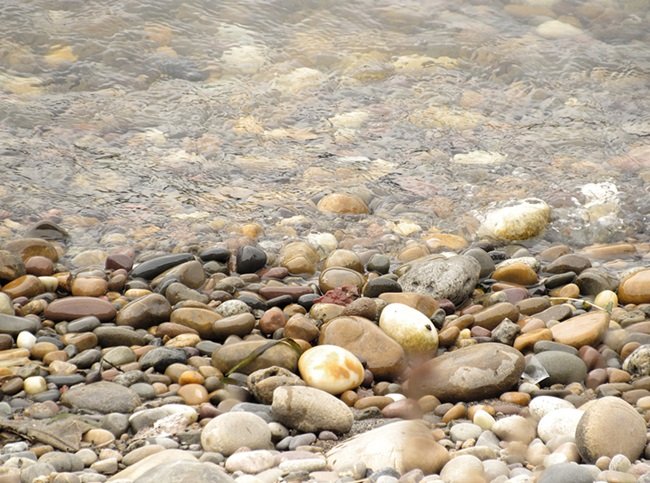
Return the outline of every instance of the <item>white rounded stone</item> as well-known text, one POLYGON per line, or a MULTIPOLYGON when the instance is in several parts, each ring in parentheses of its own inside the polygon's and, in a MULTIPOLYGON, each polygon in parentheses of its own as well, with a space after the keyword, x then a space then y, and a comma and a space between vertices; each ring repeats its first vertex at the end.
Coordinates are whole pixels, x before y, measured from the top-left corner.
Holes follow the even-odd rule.
POLYGON ((536 433, 535 426, 527 419, 517 415, 513 415, 498 419, 491 429, 502 441, 518 441, 528 445, 535 437, 536 433))
POLYGON ((11 298, 4 292, 0 292, 0 314, 14 315, 15 311, 13 307, 11 298))
POLYGON ((38 277, 42 284, 46 292, 53 292, 57 289, 59 284, 59 280, 55 277, 51 276, 42 276, 38 277))
POLYGON ((41 393, 47 389, 47 384, 45 378, 38 376, 33 376, 25 379, 23 385, 24 391, 29 395, 41 393))
POLYGON ((536 30, 537 34, 548 39, 557 39, 577 36, 583 33, 582 30, 570 24, 555 20, 549 20, 537 26, 536 30))
POLYGON ((26 349, 30 351, 35 344, 37 340, 35 336, 31 333, 27 331, 23 331, 18 334, 16 341, 16 344, 18 348, 26 349))
POLYGON ((484 469, 481 460, 474 456, 470 455, 462 455, 451 459, 443 468, 440 475, 446 483, 464 483, 472 481, 485 481, 484 469))
POLYGON ((428 317, 421 312, 404 304, 398 303, 392 303, 385 307, 381 314, 379 324, 380 328, 388 335, 402 346, 405 351, 410 354, 434 354, 438 347, 438 334, 436 328, 428 317))
POLYGON ((338 346, 325 344, 313 347, 304 352, 300 357, 298 364, 301 377, 309 386, 317 388, 334 395, 339 394, 347 390, 356 388, 362 383, 364 376, 364 369, 358 358, 348 350, 338 346))
POLYGON ((535 237, 544 231, 550 219, 550 206, 541 200, 532 198, 514 202, 508 205, 488 212, 484 215, 482 223, 478 230, 478 236, 499 240, 507 241, 524 240, 535 237))
POLYGON ((475 412, 473 419, 473 423, 486 430, 490 430, 495 423, 496 422, 493 416, 483 409, 480 409, 475 412))
POLYGON ((555 437, 567 436, 571 438, 575 438, 576 429, 584 411, 574 408, 562 408, 548 413, 542 417, 538 424, 537 431, 539 436, 544 442, 548 442, 555 437))
POLYGON ((479 437, 483 430, 480 426, 470 423, 459 423, 452 426, 449 432, 450 438, 455 442, 459 441, 463 442, 470 439, 474 439, 475 440, 479 437))
POLYGON ((220 415, 211 420, 203 429, 201 435, 201 445, 205 451, 218 452, 225 456, 229 456, 244 447, 251 449, 272 449, 271 432, 266 422, 260 417, 254 414, 245 412, 228 412, 220 415))
POLYGON ((529 411, 532 416, 538 420, 540 420, 547 414, 558 409, 574 409, 575 407, 569 402, 561 398, 550 396, 538 396, 531 400, 528 406, 529 411))
POLYGON ((611 305, 611 309, 617 307, 618 303, 618 297, 616 293, 610 290, 604 290, 597 294, 594 300, 594 304, 599 307, 606 309, 611 305))

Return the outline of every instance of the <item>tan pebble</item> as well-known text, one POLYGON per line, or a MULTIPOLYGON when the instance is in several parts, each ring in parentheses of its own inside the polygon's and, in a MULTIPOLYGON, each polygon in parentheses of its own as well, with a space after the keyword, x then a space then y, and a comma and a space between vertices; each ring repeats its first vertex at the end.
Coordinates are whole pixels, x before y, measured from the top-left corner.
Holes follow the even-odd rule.
POLYGON ((126 291, 125 290, 124 296, 128 299, 136 299, 152 293, 150 290, 146 289, 139 289, 133 288, 126 291))
POLYGON ((580 291, 579 287, 575 284, 571 283, 552 290, 548 293, 553 297, 576 298, 580 296, 580 291))
POLYGON ((650 303, 650 269, 644 269, 633 273, 623 278, 619 284, 618 291, 618 297, 621 304, 635 304, 650 303))
POLYGON ((650 410, 650 396, 646 396, 639 398, 636 402, 636 406, 640 409, 645 410, 643 411, 650 410))
POLYGON ((642 345, 638 342, 629 342, 624 345, 623 346, 620 351, 620 358, 622 361, 626 359, 632 352, 641 346, 642 345))
POLYGON ((45 365, 49 365, 55 361, 67 361, 69 355, 65 351, 61 350, 57 350, 48 353, 44 355, 42 360, 45 365))
POLYGON ((551 329, 555 341, 578 348, 587 345, 596 346, 603 338, 609 326, 610 317, 609 314, 603 311, 595 311, 573 317, 555 325, 551 329))
POLYGON ((166 393, 170 390, 169 389, 167 385, 160 382, 153 382, 152 386, 156 394, 158 395, 166 393))
POLYGON ((202 385, 193 383, 181 386, 177 391, 178 395, 182 397, 186 404, 191 405, 198 405, 204 403, 208 401, 208 393, 206 389, 202 385))
POLYGON ((426 395, 421 397, 418 401, 418 403, 422 411, 422 412, 426 413, 434 411, 441 403, 439 399, 432 395, 426 395))
POLYGON ((517 336, 514 342, 513 347, 523 353, 526 349, 532 348, 536 342, 543 340, 553 340, 552 333, 551 329, 545 328, 540 328, 527 333, 517 336))
POLYGON ((346 390, 348 391, 344 391, 340 396, 340 399, 347 405, 351 407, 355 405, 359 398, 358 394, 354 391, 350 390, 346 390))
POLYGON ((478 409, 480 410, 475 411, 471 419, 473 423, 486 430, 490 430, 496 422, 493 416, 483 409, 478 409))
POLYGON ((97 447, 100 447, 108 445, 115 441, 115 436, 110 432, 104 429, 98 428, 93 428, 85 433, 83 437, 83 441, 88 442, 92 444, 97 447))
POLYGON ((340 214, 365 214, 369 213, 368 207, 364 201, 357 196, 343 193, 333 193, 325 196, 318 202, 317 207, 321 212, 335 213, 340 214))
POLYGON ((521 333, 525 334, 540 329, 545 328, 546 324, 540 319, 533 317, 529 317, 519 321, 518 320, 518 324, 521 328, 521 333))
POLYGON ((223 373, 216 368, 212 366, 200 366, 198 369, 199 373, 205 378, 212 377, 222 378, 223 377, 223 373))
POLYGON ((401 250, 397 255, 397 259, 401 262, 406 263, 426 256, 430 254, 429 248, 426 244, 412 243, 401 250))
POLYGON ((9 282, 2 287, 2 291, 8 295, 13 299, 24 296, 25 297, 30 298, 40 294, 44 291, 43 285, 39 278, 33 275, 24 275, 9 282))
POLYGON ((196 334, 191 334, 181 334, 167 341, 165 344, 166 347, 178 348, 189 347, 194 347, 201 341, 201 337, 196 334))
POLYGON ((467 414, 467 410, 466 406, 462 403, 457 403, 442 416, 442 422, 447 423, 453 420, 464 418, 467 414))
POLYGON ((439 332, 438 337, 440 347, 449 347, 453 345, 457 339, 460 333, 460 328, 451 326, 453 327, 448 327, 439 332))
POLYGON ((54 344, 50 342, 37 342, 31 349, 31 356, 35 359, 42 360, 45 355, 50 352, 57 351, 58 347, 54 344))
POLYGON ((485 411, 492 416, 496 416, 496 412, 492 406, 483 404, 474 404, 476 405, 469 406, 467 411, 467 415, 468 419, 473 419, 474 416, 477 411, 481 410, 485 411))
POLYGON ((391 398, 384 396, 370 396, 358 399, 354 404, 355 409, 365 409, 369 407, 376 407, 382 409, 388 405, 394 402, 391 398))
POLYGON ((175 394, 177 393, 181 386, 180 385, 176 383, 173 383, 169 385, 169 391, 175 394))
POLYGON ((527 406, 531 399, 531 395, 523 392, 506 392, 501 395, 499 399, 504 402, 516 404, 522 406, 527 406))
POLYGON ((618 298, 615 292, 609 290, 605 290, 596 295, 594 300, 594 304, 602 308, 607 310, 610 306, 613 308, 617 307, 618 303, 618 298))
POLYGON ((71 286, 72 295, 77 296, 85 296, 98 297, 106 294, 108 290, 108 285, 107 281, 101 278, 91 277, 77 277, 72 281, 71 286))
POLYGON ((607 368, 608 378, 609 383, 625 383, 631 381, 631 375, 626 371, 620 369, 614 368, 607 368))
POLYGON ((492 278, 499 281, 512 283, 519 285, 532 285, 537 283, 537 274, 530 266, 522 262, 515 262, 497 269, 492 273, 492 278))
POLYGON ((194 384, 198 384, 202 385, 205 381, 205 379, 203 375, 197 371, 188 370, 190 371, 185 371, 181 373, 178 379, 178 383, 181 385, 194 384))
POLYGON ((273 307, 270 309, 266 310, 260 319, 258 323, 261 331, 266 334, 273 334, 277 330, 284 327, 286 325, 286 321, 285 316, 282 310, 278 307, 273 307))
POLYGON ((55 360, 48 365, 48 369, 52 375, 70 375, 75 374, 78 370, 77 366, 68 362, 55 360))
POLYGON ((67 345, 74 345, 79 352, 96 347, 98 344, 98 338, 94 333, 90 332, 84 333, 72 333, 66 334, 62 337, 62 341, 67 345))
POLYGON ((241 228, 241 233, 245 236, 254 239, 256 239, 263 234, 264 231, 261 225, 257 223, 250 223, 244 224, 241 228))

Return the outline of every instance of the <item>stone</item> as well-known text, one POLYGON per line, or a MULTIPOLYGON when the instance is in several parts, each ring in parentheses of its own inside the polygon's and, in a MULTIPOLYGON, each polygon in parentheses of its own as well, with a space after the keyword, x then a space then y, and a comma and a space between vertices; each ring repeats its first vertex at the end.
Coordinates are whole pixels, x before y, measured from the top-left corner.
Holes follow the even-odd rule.
POLYGON ((40 326, 40 322, 30 317, 21 317, 10 315, 0 313, 0 334, 6 334, 16 338, 21 332, 26 331, 30 333, 36 333, 40 326))
POLYGON ((493 210, 486 213, 477 232, 478 236, 501 241, 513 241, 533 238, 541 234, 545 229, 550 220, 550 207, 542 200, 532 198, 510 202, 505 206, 493 210))
POLYGON ((497 420, 490 430, 503 441, 511 442, 514 441, 521 442, 527 445, 536 437, 536 426, 530 422, 531 421, 518 415, 512 415, 497 420))
POLYGON ((343 347, 365 361, 367 367, 377 379, 395 379, 400 376, 406 367, 406 357, 403 348, 376 325, 369 320, 359 317, 336 317, 321 327, 321 333, 319 339, 319 344, 329 344, 343 347))
POLYGON ((375 298, 379 297, 383 293, 389 292, 390 293, 397 293, 402 292, 402 288, 397 281, 387 277, 379 277, 374 279, 369 280, 365 285, 362 292, 364 297, 375 298))
POLYGON ((205 387, 199 384, 192 383, 183 385, 178 389, 177 394, 182 398, 185 403, 189 405, 194 406, 204 403, 208 401, 208 392, 205 387))
POLYGON ((587 368, 583 360, 578 356, 561 351, 550 350, 539 353, 535 356, 537 360, 544 368, 548 374, 548 378, 540 382, 545 385, 562 384, 567 385, 573 382, 583 382, 587 373, 587 368))
POLYGON ((521 329, 519 325, 506 318, 501 321, 491 332, 491 337, 492 341, 501 343, 507 345, 512 345, 517 337, 521 331, 521 329))
POLYGON ((82 296, 99 297, 105 295, 108 290, 108 282, 102 278, 98 277, 88 277, 84 276, 82 277, 75 277, 71 283, 71 294, 74 296, 82 296))
POLYGON ((168 321, 172 311, 170 304, 163 295, 153 293, 144 296, 132 301, 118 311, 116 318, 116 324, 119 326, 129 326, 138 329, 146 329, 152 326, 168 321))
POLYGON ((533 285, 538 282, 537 275, 534 269, 527 264, 522 262, 517 262, 497 267, 495 271, 492 274, 491 278, 502 282, 506 282, 524 286, 533 285))
POLYGON ((83 317, 90 316, 95 316, 102 322, 108 322, 113 320, 116 315, 116 310, 112 304, 108 301, 92 297, 77 297, 73 296, 55 300, 48 305, 44 313, 45 317, 54 321, 69 321, 83 317))
POLYGON ((539 420, 547 414, 559 409, 575 409, 575 407, 568 401, 558 398, 558 397, 542 395, 533 398, 528 407, 531 414, 535 419, 539 420))
POLYGON ((399 303, 406 305, 415 309, 424 314, 426 317, 431 318, 439 308, 438 301, 433 297, 429 295, 413 292, 402 292, 400 293, 383 293, 378 297, 388 304, 399 303))
POLYGON ((255 326, 256 321, 254 315, 249 313, 242 313, 217 320, 212 323, 212 333, 215 339, 222 341, 232 334, 240 337, 250 334, 255 326))
POLYGON ((272 412, 275 419, 289 428, 296 429, 303 432, 314 432, 326 430, 342 433, 350 431, 353 421, 352 411, 341 400, 322 390, 305 386, 280 386, 273 392, 272 412))
POLYGON ((476 258, 461 255, 448 258, 436 258, 413 263, 410 269, 398 280, 404 291, 409 291, 426 294, 438 299, 448 299, 457 305, 463 302, 473 291, 478 281, 481 268, 476 258))
POLYGON ((585 466, 579 465, 574 462, 568 462, 555 464, 545 469, 541 474, 538 480, 538 483, 558 483, 562 482, 581 483, 593 483, 595 479, 591 471, 585 466))
MULTIPOLYGON (((6 250, 0 250, 0 280, 9 281, 14 280, 26 274, 26 267, 20 257, 6 250)), ((50 262, 50 266, 52 264, 51 260, 46 258, 50 262)))
POLYGON ((290 371, 284 368, 276 366, 272 366, 265 369, 261 369, 251 373, 247 379, 247 386, 254 397, 261 403, 269 405, 273 402, 273 392, 277 387, 284 386, 288 386, 305 385, 305 381, 290 371))
POLYGON ((348 470, 357 464, 362 463, 373 472, 386 467, 393 468, 401 474, 417 469, 421 470, 426 474, 437 474, 449 460, 449 455, 446 449, 436 441, 430 428, 423 420, 413 420, 390 423, 357 435, 337 445, 327 453, 327 463, 335 471, 339 472, 348 470))
POLYGON ((348 286, 354 287, 357 289, 357 293, 361 293, 366 280, 363 275, 356 271, 351 269, 339 267, 332 267, 322 271, 319 277, 319 288, 324 293, 337 288, 342 288, 348 286))
POLYGON ((544 271, 548 273, 558 274, 562 273, 571 272, 578 274, 592 266, 591 261, 586 257, 580 255, 570 254, 566 254, 557 258, 544 267, 544 271))
POLYGON ((105 414, 114 412, 127 413, 133 412, 141 403, 140 399, 134 391, 119 384, 109 382, 102 381, 91 384, 78 386, 74 386, 61 395, 61 402, 76 409, 81 409, 105 414))
POLYGON ((211 462, 179 461, 168 461, 152 469, 133 481, 139 483, 174 483, 180 481, 193 481, 209 483, 234 483, 234 480, 219 466, 211 462))
POLYGON ((480 459, 472 455, 461 455, 453 458, 442 468, 440 475, 445 483, 457 483, 480 482, 485 481, 485 476, 483 466, 480 459))
POLYGON ((417 310, 410 307, 404 304, 394 303, 385 307, 380 314, 379 327, 394 340, 400 344, 407 354, 433 355, 438 347, 438 335, 435 327, 429 318, 417 310))
POLYGON ((603 456, 613 457, 618 454, 624 455, 631 461, 635 461, 642 455, 647 443, 645 420, 631 405, 619 398, 609 396, 592 401, 577 425, 576 432, 576 444, 580 454, 585 461, 593 463, 599 458, 603 456))
POLYGON ((33 256, 43 256, 48 258, 53 262, 58 262, 58 253, 53 244, 46 240, 38 238, 23 238, 10 241, 6 243, 4 248, 9 252, 20 257, 24 261, 33 256))
POLYGON ((266 422, 258 416, 247 412, 228 412, 220 415, 212 419, 203 429, 201 433, 201 445, 205 451, 218 452, 228 457, 241 448, 247 448, 252 450, 261 449, 269 449, 273 447, 271 440, 271 432, 266 422))
POLYGON ((11 315, 11 316, 15 315, 15 311, 12 302, 11 298, 6 294, 0 291, 0 315, 11 315))
POLYGON ((228 317, 244 313, 248 313, 251 311, 251 307, 244 302, 240 300, 226 300, 219 305, 215 308, 215 312, 222 317, 228 317))
POLYGON ((261 248, 253 246, 246 245, 239 248, 236 257, 236 270, 238 274, 254 273, 261 269, 266 265, 267 259, 267 254, 261 248))
POLYGON ((103 347, 119 346, 146 345, 146 334, 141 331, 136 331, 129 327, 100 326, 94 329, 93 333, 97 336, 99 345, 103 347))
MULTIPOLYGON (((261 353, 257 358, 237 371, 246 374, 250 374, 255 371, 273 366, 279 366, 294 372, 297 368, 298 355, 294 349, 284 344, 280 343, 270 347, 261 353)), ((264 346, 270 343, 269 341, 259 340, 251 340, 227 344, 219 347, 212 353, 212 365, 225 374, 244 359, 249 356, 252 351, 259 350, 264 346)))
POLYGON ((560 408, 545 414, 539 421, 537 427, 537 432, 540 438, 546 443, 556 437, 565 437, 574 438, 578 424, 583 415, 584 411, 572 407, 570 408, 560 408))
POLYGON ((148 260, 139 264, 132 270, 130 274, 132 278, 143 278, 149 280, 153 279, 164 272, 182 263, 189 261, 194 260, 194 255, 187 253, 180 253, 176 254, 165 255, 148 260))
POLYGON ((442 401, 454 402, 459 401, 469 401, 499 396, 503 392, 508 390, 518 382, 525 366, 524 357, 520 352, 506 345, 495 343, 485 343, 468 346, 442 355, 430 360, 413 370, 407 381, 407 392, 413 397, 417 398, 427 394, 434 395, 442 401))
POLYGON ((322 270, 333 267, 339 267, 352 269, 360 273, 364 273, 364 268, 360 258, 356 253, 350 250, 342 249, 336 249, 330 253, 323 263, 322 270))
POLYGON ((621 304, 637 304, 650 303, 650 269, 644 269, 635 272, 625 277, 620 281, 617 292, 619 300, 621 304))
POLYGON ((225 465, 226 470, 232 473, 238 471, 249 474, 256 474, 268 469, 272 468, 278 465, 279 461, 279 453, 274 451, 264 450, 256 450, 252 451, 246 451, 238 452, 232 455, 226 460, 225 465))
POLYGON ((214 339, 214 334, 213 327, 215 323, 223 318, 221 315, 209 309, 194 307, 181 307, 172 311, 169 318, 170 322, 184 326, 194 330, 204 339, 214 339))
POLYGON ((459 441, 463 442, 470 439, 476 440, 480 435, 484 431, 482 427, 476 424, 468 423, 457 423, 452 426, 449 431, 449 435, 452 441, 456 442, 459 441))
POLYGON ((619 301, 616 293, 610 290, 604 290, 596 295, 594 299, 594 304, 599 307, 608 311, 618 306, 619 301))
POLYGON ((512 304, 508 302, 501 302, 490 306, 474 314, 474 326, 482 327, 492 331, 498 325, 506 319, 515 322, 519 319, 519 310, 512 304))
POLYGON ((152 280, 151 286, 155 288, 159 286, 164 280, 174 279, 185 286, 191 289, 197 289, 201 287, 205 281, 206 275, 201 264, 198 260, 191 260, 175 266, 167 270, 152 280))
MULTIPOLYGON (((198 415, 196 410, 184 404, 166 404, 162 406, 138 411, 134 413, 128 418, 128 422, 135 432, 140 431, 145 428, 152 427, 159 421, 171 417, 177 421, 182 420, 187 421, 190 423, 196 421, 198 415)), ((158 427, 162 424, 158 422, 158 427)))
POLYGON ((568 23, 562 22, 558 20, 548 20, 537 26, 535 30, 538 35, 547 39, 556 39, 576 37, 582 34, 582 30, 568 23))
POLYGON ((557 342, 577 348, 587 345, 594 346, 601 342, 609 326, 610 317, 608 313, 603 311, 595 311, 573 317, 551 327, 551 331, 553 335, 553 339, 557 342))
POLYGON ((24 275, 17 278, 6 284, 2 287, 2 291, 8 295, 13 299, 20 297, 24 297, 31 298, 43 292, 44 288, 43 284, 39 278, 33 275, 24 275))
POLYGON ((318 253, 312 246, 305 242, 293 242, 286 245, 282 250, 280 256, 280 265, 288 269, 291 274, 313 274, 316 270, 320 257, 318 253))
POLYGON ((343 193, 333 193, 325 196, 318 202, 317 207, 321 212, 340 214, 369 214, 369 209, 365 202, 357 196, 343 193))
POLYGON ((323 344, 309 349, 302 353, 298 361, 298 367, 302 378, 308 386, 316 388, 332 394, 337 395, 347 390, 355 389, 364 381, 364 367, 354 354, 339 346, 323 344))
POLYGON ((164 347, 156 347, 145 354, 140 358, 139 362, 142 369, 146 370, 152 367, 159 373, 164 373, 166 368, 172 364, 177 363, 185 363, 187 360, 187 354, 183 349, 164 347))
POLYGON ((650 344, 644 344, 635 349, 624 361, 622 367, 624 370, 635 376, 646 376, 650 375, 650 344))
POLYGON ((311 318, 305 315, 299 314, 294 314, 287 322, 284 328, 284 333, 285 337, 304 340, 310 342, 317 338, 320 333, 319 328, 311 318))

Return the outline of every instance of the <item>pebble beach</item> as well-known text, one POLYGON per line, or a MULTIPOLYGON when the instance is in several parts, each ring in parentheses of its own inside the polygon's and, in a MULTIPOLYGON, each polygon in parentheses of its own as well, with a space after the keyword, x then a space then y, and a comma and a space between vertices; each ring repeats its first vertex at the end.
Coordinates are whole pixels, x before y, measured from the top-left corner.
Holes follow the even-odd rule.
MULTIPOLYGON (((83 251, 65 263, 66 231, 51 221, 31 226, 29 236, 8 241, 0 253, 0 436, 0 482, 236 481, 250 483, 283 481, 470 482, 649 481, 647 423, 650 411, 650 269, 643 266, 650 253, 648 244, 594 245, 577 252, 562 244, 538 251, 505 240, 532 237, 546 229, 551 209, 541 200, 526 200, 485 214, 481 230, 485 239, 470 243, 457 236, 439 236, 436 244, 410 243, 392 257, 378 251, 341 249, 333 234, 321 234, 315 242, 291 241, 277 253, 264 251, 255 239, 242 236, 192 252, 136 254, 133 249, 83 251)), ((335 192, 318 205, 325 215, 362 218, 363 200, 335 192)))

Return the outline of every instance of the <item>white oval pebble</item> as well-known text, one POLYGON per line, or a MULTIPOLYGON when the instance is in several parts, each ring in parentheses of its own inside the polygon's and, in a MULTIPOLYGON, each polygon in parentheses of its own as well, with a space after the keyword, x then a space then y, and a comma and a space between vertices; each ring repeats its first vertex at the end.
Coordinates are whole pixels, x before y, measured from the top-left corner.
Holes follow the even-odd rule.
POLYGON ((473 419, 473 423, 486 430, 490 430, 495 423, 495 419, 486 410, 480 409, 475 412, 473 419))
POLYGON ((540 420, 547 414, 558 409, 566 408, 571 409, 575 408, 571 403, 563 399, 551 396, 538 396, 531 400, 528 406, 531 415, 538 420, 540 420))
POLYGON ((383 310, 380 317, 379 326, 385 333, 401 345, 406 352, 412 354, 419 354, 434 353, 438 347, 438 336, 436 328, 428 317, 418 310, 404 304, 398 303, 393 303, 386 306, 383 310))
POLYGON ((363 366, 356 356, 347 350, 338 346, 325 344, 313 347, 304 352, 300 357, 298 365, 302 379, 310 386, 335 395, 357 387, 363 382, 364 372, 363 366))
POLYGON ((30 351, 35 344, 37 339, 33 334, 27 331, 21 331, 18 335, 16 340, 16 344, 18 348, 22 348, 30 351))
POLYGON ((26 393, 31 395, 41 393, 47 389, 47 384, 45 378, 38 376, 33 376, 25 379, 23 383, 23 387, 26 393))
POLYGON ((584 411, 574 408, 561 408, 544 415, 538 424, 537 431, 540 438, 546 443, 555 438, 565 436, 575 439, 575 434, 578 423, 583 415, 584 411))

